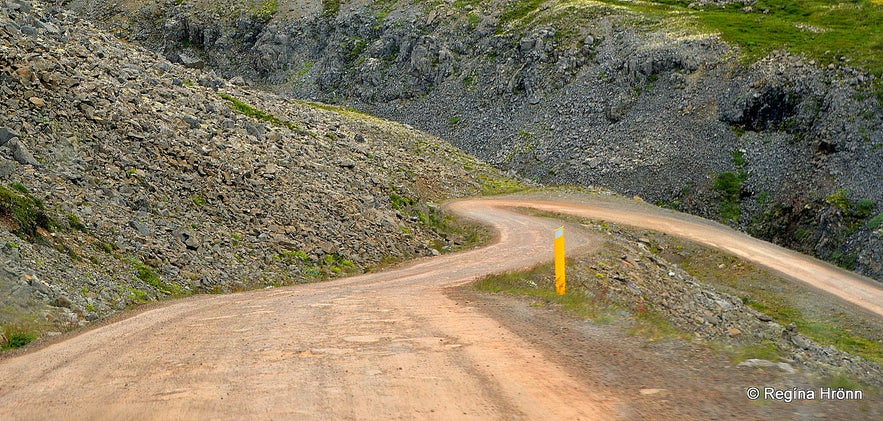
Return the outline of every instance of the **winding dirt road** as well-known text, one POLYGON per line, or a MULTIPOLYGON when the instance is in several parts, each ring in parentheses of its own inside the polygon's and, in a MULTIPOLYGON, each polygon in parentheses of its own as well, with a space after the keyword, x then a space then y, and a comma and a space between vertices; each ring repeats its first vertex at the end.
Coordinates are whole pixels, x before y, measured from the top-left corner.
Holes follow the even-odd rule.
MULTIPOLYGON (((398 269, 328 282, 220 296, 199 296, 172 302, 23 355, 0 361, 0 416, 4 419, 403 419, 615 419, 629 413, 628 402, 548 358, 532 344, 473 307, 461 305, 444 295, 443 289, 491 273, 524 268, 551 259, 551 232, 560 223, 508 210, 513 206, 528 206, 655 229, 720 247, 798 278, 883 317, 883 291, 868 280, 733 232, 722 226, 650 207, 600 199, 590 202, 513 199, 463 200, 448 205, 453 211, 493 226, 499 232, 498 241, 487 248, 415 261, 398 269)), ((567 233, 569 253, 592 250, 592 234, 573 226, 567 233)))

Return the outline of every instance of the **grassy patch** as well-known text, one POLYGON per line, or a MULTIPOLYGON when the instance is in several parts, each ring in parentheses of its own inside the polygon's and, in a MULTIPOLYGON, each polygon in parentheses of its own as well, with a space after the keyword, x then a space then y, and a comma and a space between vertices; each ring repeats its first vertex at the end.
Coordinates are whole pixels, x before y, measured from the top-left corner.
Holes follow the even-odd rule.
POLYGON ((830 205, 834 207, 838 208, 842 211, 847 212, 851 204, 850 200, 848 198, 848 191, 844 189, 839 189, 825 198, 825 202, 830 205))
POLYGON ((599 308, 582 294, 570 293, 560 296, 555 292, 554 287, 549 288, 549 278, 553 277, 553 264, 543 264, 527 270, 486 276, 475 283, 475 287, 481 291, 493 293, 504 293, 534 297, 541 299, 543 303, 560 305, 566 311, 581 318, 594 319, 599 313, 599 308))
POLYGON ((102 251, 103 251, 108 254, 113 254, 118 248, 117 246, 111 243, 107 242, 100 242, 98 243, 97 243, 96 247, 102 251))
POLYGON ((509 24, 515 21, 518 21, 525 18, 529 14, 538 9, 541 4, 545 2, 545 0, 517 0, 513 2, 510 2, 505 11, 500 16, 499 20, 501 24, 509 24))
POLYGON ((127 295, 130 301, 136 304, 145 303, 150 301, 149 297, 147 293, 139 289, 133 288, 123 288, 127 295))
POLYGON ((36 339, 35 335, 31 333, 13 333, 7 336, 7 342, 0 347, 3 350, 16 349, 24 346, 36 339))
POLYGON ((674 326, 665 316, 651 310, 640 310, 635 313, 636 323, 627 330, 630 335, 646 337, 652 340, 659 340, 665 338, 676 338, 687 339, 689 336, 682 330, 674 326))
POLYGON ((304 252, 300 250, 283 250, 278 253, 274 257, 281 260, 285 263, 291 265, 297 264, 301 264, 309 261, 308 255, 304 252))
POLYGON ((336 253, 322 255, 321 264, 330 272, 335 275, 342 275, 356 272, 355 264, 351 261, 336 253))
POLYGON ((340 9, 341 1, 339 0, 322 0, 323 10, 323 16, 328 17, 335 17, 339 13, 340 9))
MULTIPOLYGON (((556 38, 578 39, 583 36, 582 29, 590 26, 580 22, 604 14, 616 14, 632 20, 636 25, 657 28, 661 25, 679 33, 718 33, 723 40, 739 46, 741 57, 747 61, 753 61, 763 57, 775 50, 787 50, 796 54, 802 54, 823 64, 841 63, 841 57, 848 60, 850 66, 858 67, 878 76, 883 75, 883 3, 872 0, 852 0, 837 2, 818 0, 759 0, 747 6, 742 3, 720 6, 708 4, 700 7, 688 7, 690 0, 663 0, 640 2, 621 0, 564 0, 554 1, 532 0, 517 0, 508 3, 499 19, 501 29, 551 24, 557 29, 556 38)), ((878 83, 877 90, 883 89, 883 84, 878 83)), ((558 39, 566 45, 566 39, 558 39)))
POLYGON ((628 318, 628 333, 656 340, 669 337, 686 338, 686 333, 675 327, 663 316, 649 309, 641 307, 632 309, 626 304, 612 301, 603 289, 594 289, 587 286, 602 284, 594 281, 576 279, 570 276, 567 293, 559 296, 554 289, 554 269, 552 264, 543 264, 527 270, 486 276, 475 283, 475 288, 481 291, 492 293, 504 293, 539 298, 539 305, 557 305, 571 315, 601 323, 610 323, 628 318), (634 313, 634 317, 628 316, 629 312, 634 313))
POLYGON ((401 195, 397 192, 393 192, 388 195, 390 200, 391 206, 394 210, 403 211, 407 210, 412 207, 416 203, 413 199, 401 195))
POLYGON ((87 232, 85 225, 81 221, 77 215, 71 213, 67 213, 65 217, 71 229, 83 232, 87 232))
POLYGON ((303 66, 297 73, 297 78, 302 78, 307 75, 312 68, 315 64, 315 62, 313 61, 305 61, 303 66))
POLYGON ((719 209, 721 219, 725 221, 730 221, 738 223, 741 212, 741 200, 742 186, 747 178, 747 174, 744 170, 745 158, 743 154, 740 150, 734 150, 732 154, 732 160, 737 169, 737 172, 723 172, 715 177, 712 188, 719 194, 721 201, 719 209))
POLYGON ((322 280, 359 273, 360 269, 355 264, 355 263, 336 253, 329 253, 321 255, 317 261, 311 263, 309 257, 303 252, 297 251, 286 253, 280 253, 279 258, 290 264, 302 266, 301 274, 309 280, 322 280))
POLYGON ((799 54, 803 54, 824 64, 838 62, 842 56, 850 61, 850 65, 860 67, 878 76, 883 74, 883 3, 866 0, 853 0, 838 2, 819 0, 794 1, 790 0, 760 0, 747 7, 740 3, 723 6, 706 5, 699 8, 687 8, 689 0, 665 0, 635 3, 616 0, 600 0, 604 3, 623 7, 649 17, 666 16, 673 25, 693 27, 692 31, 711 32, 719 33, 724 40, 739 46, 742 56, 747 60, 756 60, 780 48, 799 54))
POLYGON ((751 359, 760 359, 775 362, 782 360, 782 353, 778 346, 773 342, 767 341, 740 346, 728 352, 733 363, 739 363, 751 359))
POLYGON ((350 38, 348 49, 346 56, 348 62, 356 66, 362 64, 365 60, 360 56, 367 50, 368 46, 368 41, 362 37, 357 36, 350 38))
POLYGON ((858 0, 835 2, 816 0, 797 1, 783 0, 761 0, 752 4, 751 10, 743 10, 742 5, 717 8, 709 7, 695 14, 703 25, 720 33, 723 39, 740 45, 749 58, 762 57, 774 49, 785 48, 797 53, 802 53, 824 62, 832 62, 843 56, 851 59, 852 63, 879 75, 883 70, 883 7, 870 1, 858 0))
POLYGON ((740 197, 742 185, 744 178, 741 173, 731 172, 724 172, 717 175, 714 179, 713 188, 720 196, 721 201, 719 209, 721 218, 727 221, 738 222, 741 211, 741 204, 740 197))
POLYGON ((845 390, 861 390, 867 386, 857 381, 853 377, 843 374, 837 374, 825 378, 822 383, 824 387, 828 387, 834 389, 841 388, 845 390))
MULTIPOLYGON (((158 274, 156 274, 152 268, 134 257, 129 259, 130 263, 134 266, 136 273, 136 277, 140 280, 153 287, 159 292, 168 295, 173 295, 175 296, 182 295, 182 288, 176 284, 169 284, 162 282, 158 274)), ((145 297, 138 297, 143 299, 145 297)))
POLYGON ((876 203, 867 199, 863 199, 855 201, 849 199, 850 193, 847 189, 839 189, 825 198, 825 202, 829 205, 838 208, 847 216, 856 219, 864 219, 869 217, 873 212, 876 207, 876 203))
POLYGON ((231 108, 235 111, 246 116, 254 118, 278 126, 285 127, 293 131, 301 133, 306 133, 302 128, 295 123, 281 120, 272 115, 257 109, 227 94, 222 93, 218 94, 221 98, 231 102, 231 108))
POLYGON ((10 187, 14 190, 24 195, 29 195, 30 193, 26 186, 22 184, 17 182, 10 183, 10 187))
POLYGON ((253 20, 260 22, 267 22, 276 14, 279 8, 279 4, 278 0, 264 0, 250 8, 249 12, 253 20))
POLYGON ((200 207, 205 205, 207 203, 205 198, 199 195, 195 195, 191 197, 192 201, 195 205, 200 207))
POLYGON ((871 230, 875 230, 883 224, 883 213, 881 213, 868 220, 867 225, 871 230))
MULTIPOLYGON (((427 204, 420 200, 409 197, 395 188, 389 194, 390 206, 404 215, 415 217, 423 227, 434 233, 437 239, 430 242, 429 247, 442 253, 473 248, 486 243, 491 236, 485 227, 459 220, 436 206, 427 204)), ((404 233, 410 234, 410 230, 404 233)))
POLYGON ((528 187, 515 180, 509 179, 504 179, 479 176, 479 180, 481 184, 482 194, 486 196, 495 195, 508 194, 526 190, 528 187))
POLYGON ((34 240, 37 236, 37 229, 42 228, 48 230, 52 230, 58 226, 47 214, 43 202, 31 195, 24 186, 13 184, 11 189, 0 185, 0 217, 5 217, 11 219, 14 223, 13 232, 19 235, 34 240))
POLYGON ((27 316, 15 323, 5 325, 0 333, 0 351, 6 351, 20 348, 25 346, 37 338, 36 332, 42 331, 45 327, 32 316, 27 316))

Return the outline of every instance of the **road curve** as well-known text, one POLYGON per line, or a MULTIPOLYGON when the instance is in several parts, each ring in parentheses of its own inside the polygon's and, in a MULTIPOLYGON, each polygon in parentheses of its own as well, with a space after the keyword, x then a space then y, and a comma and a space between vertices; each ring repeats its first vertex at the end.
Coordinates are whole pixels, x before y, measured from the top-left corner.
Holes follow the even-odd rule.
MULTIPOLYGON (((4 419, 286 419, 295 418, 328 419, 489 419, 615 419, 628 411, 617 394, 574 376, 517 335, 472 307, 458 305, 444 295, 441 289, 469 281, 486 274, 528 267, 551 259, 551 232, 560 222, 529 216, 507 209, 512 206, 529 206, 656 229, 723 247, 756 260, 772 254, 776 269, 784 272, 813 263, 802 256, 756 245, 753 240, 716 225, 660 211, 649 217, 642 209, 613 210, 618 206, 602 200, 582 205, 564 201, 500 199, 455 201, 448 207, 459 214, 490 224, 500 233, 495 243, 482 249, 415 261, 398 269, 327 282, 220 296, 199 296, 177 301, 95 329, 33 352, 0 361, 0 412, 4 419), (742 251, 732 243, 751 244, 742 251), (780 263, 798 257, 798 263, 780 263)), ((881 290, 819 263, 849 288, 837 295, 880 315, 881 290)), ((569 252, 592 249, 592 234, 573 226, 567 237, 569 252)))
POLYGON ((609 197, 589 201, 570 201, 566 199, 548 200, 536 199, 494 200, 496 206, 519 206, 579 216, 658 231, 688 239, 732 254, 740 258, 766 267, 795 280, 837 297, 883 319, 883 284, 800 253, 752 237, 715 222, 690 215, 666 210, 640 202, 628 203, 618 198, 609 197))

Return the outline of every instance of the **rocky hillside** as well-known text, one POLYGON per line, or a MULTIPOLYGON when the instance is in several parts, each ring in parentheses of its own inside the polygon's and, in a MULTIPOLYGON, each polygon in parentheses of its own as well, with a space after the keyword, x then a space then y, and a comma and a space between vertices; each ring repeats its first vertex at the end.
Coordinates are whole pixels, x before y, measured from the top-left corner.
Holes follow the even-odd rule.
POLYGON ((83 323, 123 309, 129 304, 199 292, 218 292, 311 281, 366 270, 391 261, 449 251, 475 240, 474 235, 443 215, 434 204, 453 197, 500 191, 515 185, 491 167, 430 136, 345 109, 289 101, 269 93, 248 89, 207 72, 183 68, 155 53, 115 39, 70 12, 36 1, 0 2, 0 250, 0 331, 56 329, 83 323))
POLYGON ((391 0, 375 2, 324 0, 139 1, 72 0, 69 6, 103 23, 118 36, 150 45, 172 60, 194 68, 209 67, 228 78, 234 76, 299 97, 346 104, 429 131, 498 166, 543 183, 600 185, 657 203, 729 223, 752 234, 831 261, 883 281, 883 151, 883 120, 879 21, 882 7, 872 2, 851 3, 836 15, 821 6, 804 15, 773 1, 743 2, 653 2, 512 0, 403 2, 391 0))

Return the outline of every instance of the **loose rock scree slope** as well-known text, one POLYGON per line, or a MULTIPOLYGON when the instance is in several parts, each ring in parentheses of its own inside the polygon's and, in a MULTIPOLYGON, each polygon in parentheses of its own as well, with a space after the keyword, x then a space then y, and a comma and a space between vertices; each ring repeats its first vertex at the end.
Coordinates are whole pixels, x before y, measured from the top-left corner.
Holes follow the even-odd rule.
POLYGON ((510 183, 498 172, 437 139, 388 122, 339 109, 323 109, 231 84, 212 73, 178 67, 155 53, 120 41, 55 5, 38 2, 0 2, 0 144, 0 186, 5 194, 0 207, 0 292, 5 292, 0 327, 26 325, 37 330, 61 330, 115 313, 131 304, 196 292, 220 292, 309 281, 358 272, 380 263, 457 249, 463 240, 432 202, 481 193, 484 186, 510 183), (12 203, 32 203, 28 212, 45 217, 38 230, 36 218, 18 221, 12 203))
MULTIPOLYGON (((85 333, 72 339, 0 363, 0 370, 19 373, 0 384, 0 408, 16 417, 50 417, 73 413, 83 417, 234 418, 258 415, 269 417, 318 416, 333 418, 359 417, 368 414, 382 418, 414 416, 439 419, 462 418, 517 418, 610 419, 634 414, 627 397, 594 384, 592 379, 575 377, 536 348, 471 307, 457 306, 441 293, 444 287, 461 284, 484 274, 522 268, 550 259, 549 239, 558 222, 504 210, 506 205, 551 206, 550 202, 473 200, 451 204, 458 213, 492 224, 499 231, 498 242, 486 248, 413 262, 399 269, 323 283, 221 296, 191 297, 85 333), (69 388, 70 378, 80 379, 88 388, 69 388)), ((568 227, 570 252, 590 251, 594 240, 578 226, 568 227)), ((671 396, 672 405, 662 405, 659 414, 692 414, 681 405, 692 397, 671 396)), ((645 215, 626 212, 619 216, 641 226, 645 215)), ((725 232, 725 228, 699 228, 707 235, 725 232)), ((566 204, 571 211, 594 212, 591 208, 566 204)), ((739 389, 735 399, 744 399, 739 389)))

